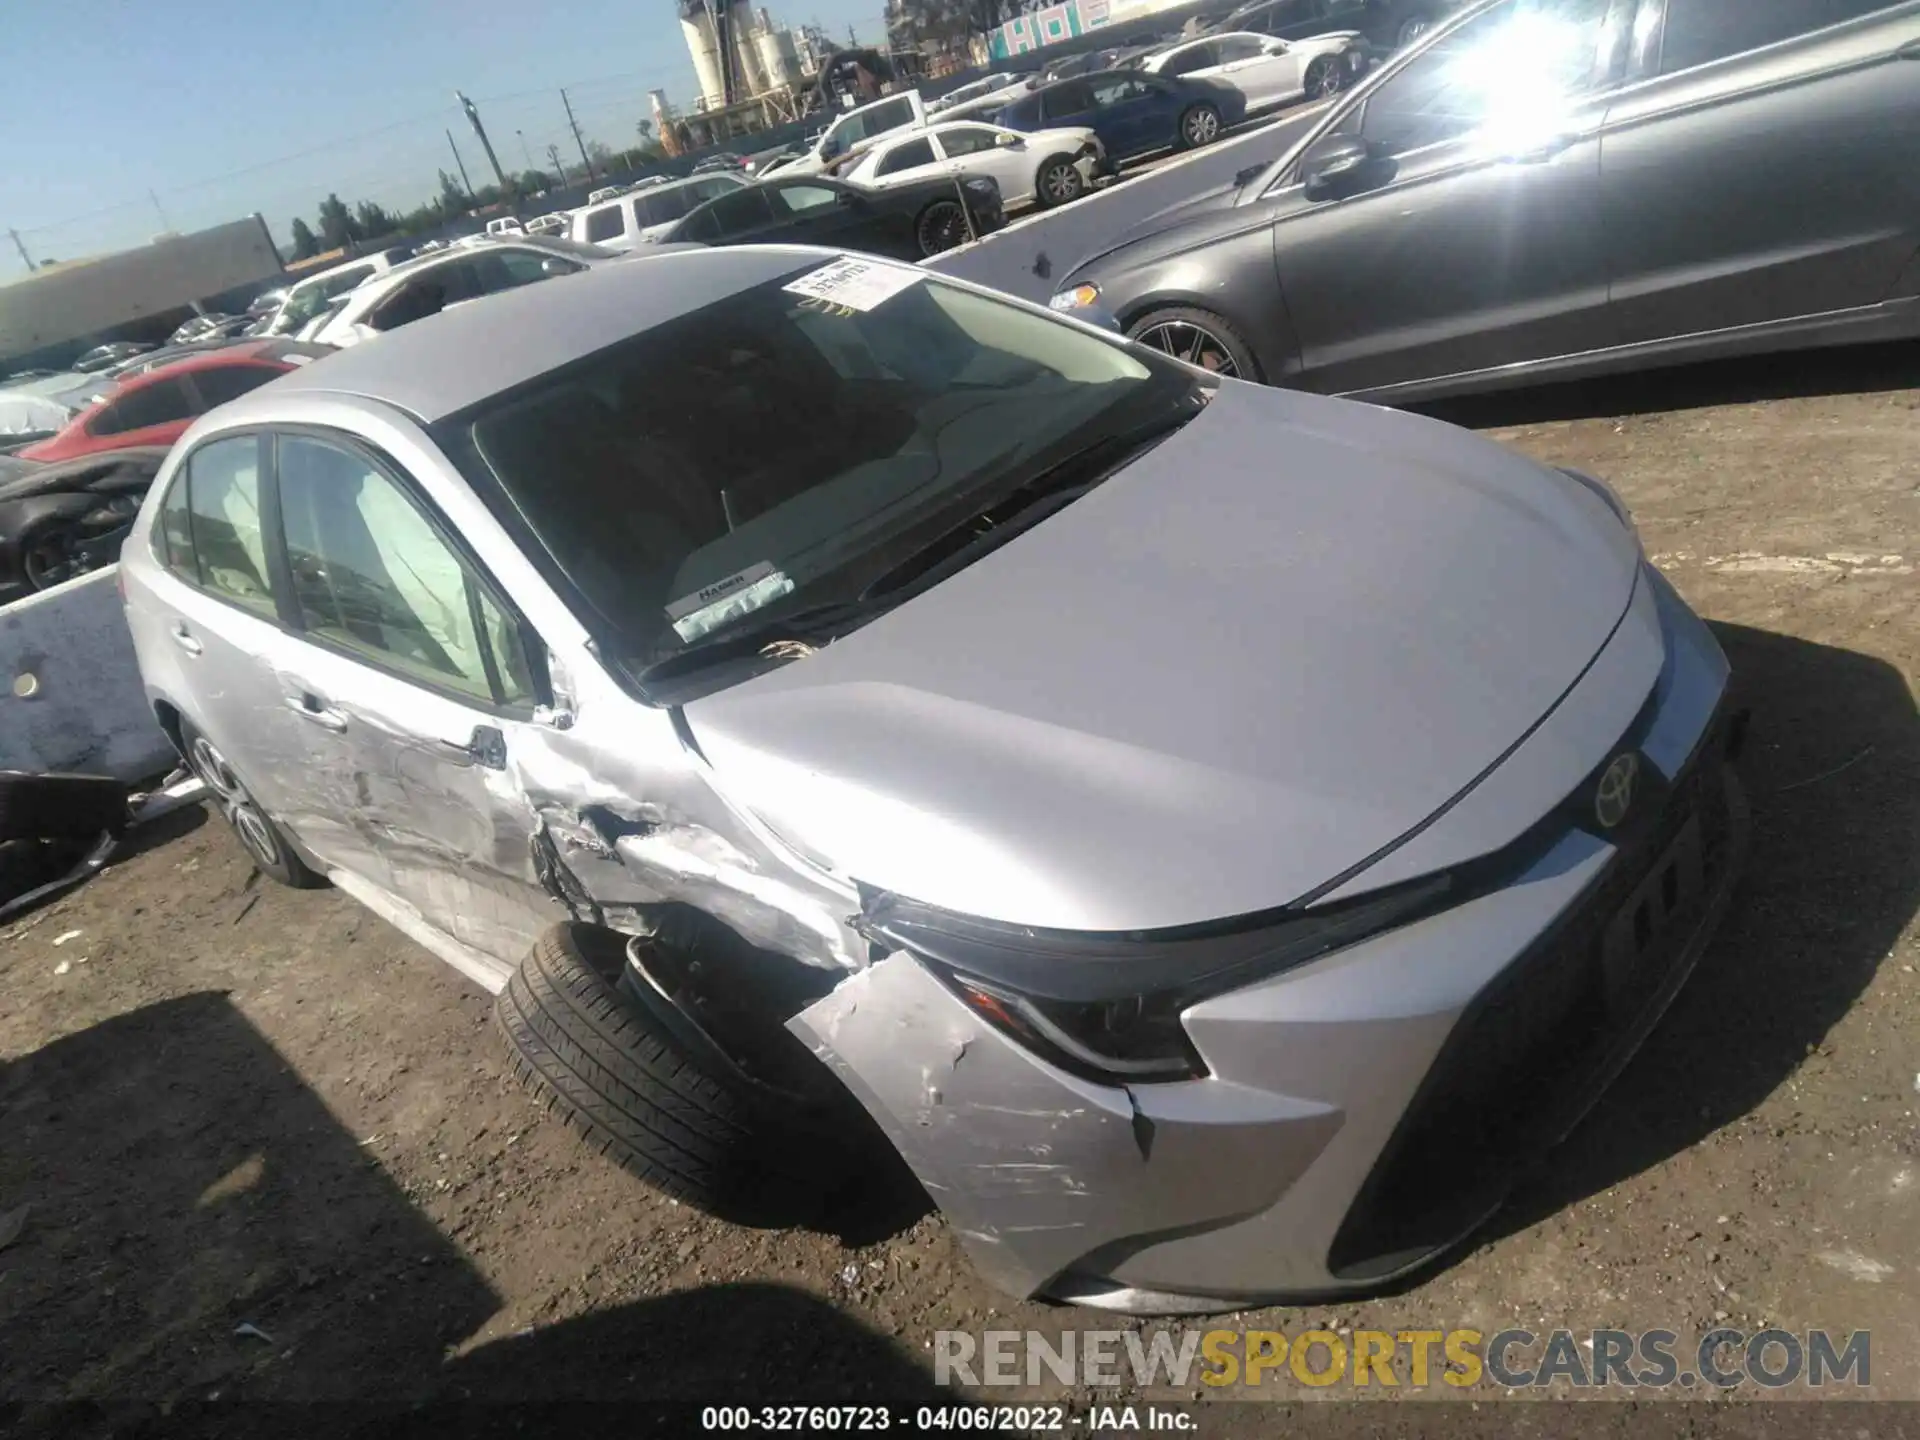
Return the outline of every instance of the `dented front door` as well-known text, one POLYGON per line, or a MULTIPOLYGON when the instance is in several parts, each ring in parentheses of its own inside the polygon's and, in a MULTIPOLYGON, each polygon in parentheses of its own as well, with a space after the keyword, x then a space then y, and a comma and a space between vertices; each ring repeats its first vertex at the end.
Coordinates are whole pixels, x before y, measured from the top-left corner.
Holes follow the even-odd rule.
POLYGON ((289 584, 300 606, 301 630, 281 642, 273 666, 286 706, 304 723, 311 802, 296 809, 311 818, 299 838, 324 861, 365 877, 416 909, 429 923, 485 954, 512 963, 558 914, 536 877, 530 843, 536 820, 512 769, 515 744, 524 745, 536 697, 528 629, 411 486, 389 463, 343 438, 304 433, 278 437, 275 470, 289 584))

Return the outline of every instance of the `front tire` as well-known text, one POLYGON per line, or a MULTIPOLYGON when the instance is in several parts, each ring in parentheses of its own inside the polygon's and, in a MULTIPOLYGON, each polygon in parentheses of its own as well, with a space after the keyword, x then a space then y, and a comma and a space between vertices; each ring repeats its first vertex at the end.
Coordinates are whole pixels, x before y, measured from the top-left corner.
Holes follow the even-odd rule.
POLYGON ((1305 92, 1309 99, 1322 99, 1338 93, 1344 85, 1348 68, 1340 57, 1323 56, 1313 61, 1304 76, 1305 92))
POLYGON ((938 200, 927 206, 915 221, 915 236, 922 258, 929 258, 966 242, 971 238, 966 215, 956 200, 938 200))
POLYGON ((1050 208, 1070 203, 1085 193, 1086 183, 1074 161, 1068 156, 1056 155, 1045 161, 1037 172, 1035 186, 1036 198, 1041 206, 1050 208))
POLYGON ((1432 16, 1423 13, 1408 17, 1400 26, 1396 36, 1397 48, 1404 48, 1414 43, 1433 27, 1434 21, 1432 16))
POLYGON ((277 824, 267 815, 221 753, 202 733, 185 721, 180 722, 181 743, 189 765, 206 786, 209 795, 260 873, 291 889, 323 888, 329 882, 302 860, 277 824))
POLYGON ((1132 323, 1127 331, 1130 338, 1211 373, 1256 382, 1264 379, 1250 346, 1228 320, 1214 312, 1190 307, 1166 307, 1149 312, 1132 323))
POLYGON ((1210 103, 1202 102, 1191 106, 1181 114, 1178 129, 1178 148, 1185 149, 1199 148, 1211 143, 1219 137, 1222 127, 1220 111, 1210 103))
POLYGON ((588 925, 563 922, 542 935, 497 1000, 496 1018, 513 1054, 515 1074, 596 1149, 654 1188, 719 1217, 746 1223, 803 1223, 846 1178, 842 1158, 806 1107, 739 1071, 682 1018, 661 1012, 628 989, 625 935, 588 925))

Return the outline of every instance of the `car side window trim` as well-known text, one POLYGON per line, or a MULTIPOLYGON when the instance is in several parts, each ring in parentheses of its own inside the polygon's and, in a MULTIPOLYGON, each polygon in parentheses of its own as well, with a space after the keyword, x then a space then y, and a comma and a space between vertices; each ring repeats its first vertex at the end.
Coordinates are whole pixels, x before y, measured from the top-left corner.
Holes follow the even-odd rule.
POLYGON ((271 427, 267 474, 274 528, 267 538, 277 588, 285 580, 285 607, 293 613, 286 627, 295 637, 402 682, 500 718, 526 720, 537 707, 553 704, 546 646, 526 618, 430 498, 392 458, 361 438, 322 426, 280 425, 271 427), (382 661, 375 653, 338 643, 307 628, 294 593, 279 498, 279 442, 286 438, 302 438, 340 450, 374 469, 416 508, 474 582, 466 586, 468 610, 492 699, 482 699, 457 687, 437 684, 416 672, 382 661), (509 619, 520 638, 533 694, 531 705, 503 702, 505 688, 490 632, 481 619, 483 597, 509 619))

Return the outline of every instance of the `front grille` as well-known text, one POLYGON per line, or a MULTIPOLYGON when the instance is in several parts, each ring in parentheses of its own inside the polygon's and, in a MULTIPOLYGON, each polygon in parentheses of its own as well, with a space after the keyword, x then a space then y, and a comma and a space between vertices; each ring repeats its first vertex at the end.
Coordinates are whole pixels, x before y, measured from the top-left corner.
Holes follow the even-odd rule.
POLYGON ((1534 945, 1487 987, 1457 1024, 1335 1238, 1328 1264, 1342 1280, 1389 1274, 1462 1236, 1503 1199, 1522 1163, 1558 1140, 1583 1112, 1634 1024, 1658 1000, 1664 981, 1700 924, 1729 860, 1731 833, 1721 776, 1724 738, 1715 726, 1671 790, 1661 813, 1534 945), (1693 853, 1688 827, 1697 827, 1700 875, 1685 912, 1671 913, 1685 890, 1675 869, 1693 853))

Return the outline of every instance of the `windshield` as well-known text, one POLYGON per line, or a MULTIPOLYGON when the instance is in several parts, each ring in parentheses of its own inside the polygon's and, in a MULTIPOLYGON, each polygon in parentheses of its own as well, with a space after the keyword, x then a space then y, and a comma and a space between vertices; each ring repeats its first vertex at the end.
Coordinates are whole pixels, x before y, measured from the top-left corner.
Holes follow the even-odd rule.
POLYGON ((709 177, 704 179, 650 189, 635 199, 634 204, 642 228, 668 224, 685 216, 691 209, 735 187, 723 178, 709 177))
POLYGON ((294 287, 291 291, 274 326, 275 333, 289 333, 302 327, 320 315, 336 297, 343 296, 375 273, 373 266, 354 267, 334 274, 315 277, 294 287))
POLYGON ((458 466, 532 532, 536 558, 582 602, 610 660, 631 674, 727 628, 857 596, 864 585, 955 524, 1074 452, 1147 421, 1191 412, 1201 382, 1193 371, 1048 317, 882 261, 839 260, 808 265, 684 315, 439 423, 437 437, 458 466), (857 304, 829 305, 803 291, 849 266, 866 272, 863 285, 837 292, 857 304))

